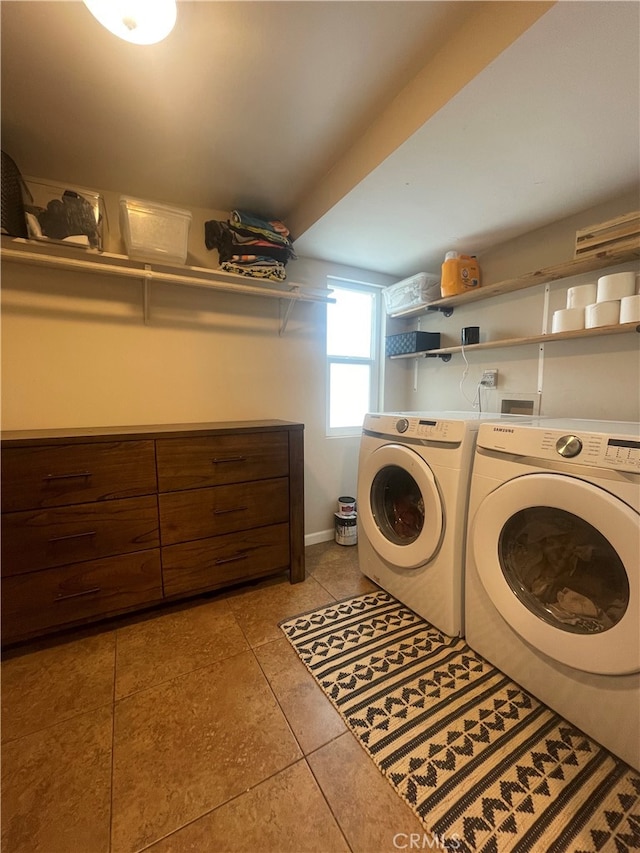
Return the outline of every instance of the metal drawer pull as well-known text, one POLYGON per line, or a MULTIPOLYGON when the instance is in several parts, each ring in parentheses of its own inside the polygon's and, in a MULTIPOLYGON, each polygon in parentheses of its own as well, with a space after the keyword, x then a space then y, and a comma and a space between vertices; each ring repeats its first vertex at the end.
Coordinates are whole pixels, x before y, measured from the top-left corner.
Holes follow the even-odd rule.
POLYGON ((92 537, 97 535, 97 531, 91 531, 85 532, 72 534, 50 538, 48 541, 50 543, 55 543, 75 539, 88 537, 92 537))
POLYGON ((212 464, 218 464, 234 462, 243 462, 247 460, 246 456, 239 455, 237 456, 224 457, 214 458, 211 460, 212 464))
POLYGON ((214 510, 213 515, 219 515, 237 512, 245 511, 249 508, 246 506, 242 506, 233 508, 225 509, 218 509, 214 510))
POLYGON ((247 559, 248 555, 247 554, 243 554, 227 558, 221 558, 214 561, 214 565, 219 565, 223 564, 242 560, 247 559))
POLYGON ((84 471, 82 472, 71 473, 65 474, 48 474, 42 478, 45 481, 49 481, 65 479, 82 478, 87 478, 92 476, 92 472, 84 471))
POLYGON ((83 591, 66 595, 60 595, 55 598, 54 601, 56 603, 71 599, 89 595, 101 592, 101 587, 96 587, 83 591))

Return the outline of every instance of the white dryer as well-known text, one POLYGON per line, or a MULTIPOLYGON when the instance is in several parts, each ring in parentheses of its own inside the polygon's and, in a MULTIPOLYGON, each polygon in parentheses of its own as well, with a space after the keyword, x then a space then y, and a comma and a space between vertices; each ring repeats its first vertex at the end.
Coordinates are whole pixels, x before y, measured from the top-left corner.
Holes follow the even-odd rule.
MULTIPOLYGON (((476 414, 468 412, 401 412, 397 413, 370 413, 365 417, 360 449, 357 494, 360 569, 367 576, 432 624, 450 636, 460 636, 463 631, 463 583, 466 519, 471 465, 478 426, 486 419, 501 420, 500 414, 476 414)), ((502 420, 520 420, 514 416, 502 416, 502 420)))
POLYGON ((466 640, 472 648, 553 709, 635 768, 640 769, 640 424, 633 423, 540 419, 529 424, 481 425, 478 435, 471 485, 466 566, 466 640))

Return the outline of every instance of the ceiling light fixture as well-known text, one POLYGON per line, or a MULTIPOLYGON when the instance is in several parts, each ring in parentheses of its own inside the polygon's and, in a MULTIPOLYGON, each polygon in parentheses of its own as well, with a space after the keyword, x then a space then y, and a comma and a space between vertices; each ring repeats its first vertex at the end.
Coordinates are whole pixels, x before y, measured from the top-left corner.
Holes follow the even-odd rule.
POLYGON ((177 15, 176 0, 83 0, 86 6, 94 17, 113 34, 129 42, 140 45, 153 44, 165 38, 174 27, 177 15))

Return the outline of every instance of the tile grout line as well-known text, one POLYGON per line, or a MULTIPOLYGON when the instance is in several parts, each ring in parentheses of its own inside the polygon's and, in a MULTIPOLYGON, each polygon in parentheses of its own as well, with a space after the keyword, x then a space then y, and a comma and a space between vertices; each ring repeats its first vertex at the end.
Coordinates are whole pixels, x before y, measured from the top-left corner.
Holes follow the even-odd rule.
MULTIPOLYGON (((335 822, 336 826, 344 840, 349 851, 353 851, 333 810, 323 790, 308 761, 308 757, 291 726, 285 711, 273 689, 269 680, 253 649, 252 650, 254 656, 282 714, 300 750, 302 755, 301 759, 305 764, 315 782, 315 783, 335 822)), ((308 754, 311 754, 317 751, 338 738, 332 738, 324 744, 317 747, 308 754)), ((273 778, 287 768, 283 768, 270 775, 264 780, 273 778)), ((344 736, 344 732, 336 737, 344 736)))
MULTIPOLYGON (((285 711, 276 694, 253 648, 251 650, 273 696, 302 755, 301 759, 305 764, 313 779, 329 811, 333 818, 337 828, 341 835, 349 851, 353 853, 353 849, 349 843, 338 819, 319 781, 313 771, 308 760, 308 755, 293 730, 285 711)), ((324 743, 309 752, 309 755, 312 754, 338 738, 343 736, 346 732, 342 732, 337 736, 324 743)), ((284 768, 272 774, 266 779, 272 778, 280 773, 287 768, 284 768)), ((279 639, 272 642, 279 642, 279 639)), ((330 595, 334 596, 326 590, 330 595)))
POLYGON ((100 710, 104 708, 112 706, 113 702, 107 702, 87 708, 60 719, 36 729, 31 730, 17 736, 8 738, 0 743, 2 747, 15 743, 25 738, 31 737, 45 732, 58 726, 63 725, 86 715, 100 710))
POLYGON ((300 751, 302 758, 304 758, 305 754, 303 748, 295 734, 286 714, 256 654, 254 649, 251 647, 251 652, 270 691, 275 701, 277 706, 281 713, 292 736, 300 751))
POLYGON ((182 671, 171 676, 157 681, 114 699, 114 704, 121 702, 168 684, 178 679, 191 675, 204 669, 210 668, 218 664, 251 651, 251 647, 224 656, 187 670, 182 671))
MULTIPOLYGON (((114 668, 112 702, 112 738, 111 761, 111 779, 110 792, 111 796, 110 815, 109 850, 113 847, 113 824, 114 814, 113 807, 114 785, 115 751, 115 720, 116 706, 119 702, 144 693, 171 682, 178 678, 187 676, 221 662, 242 654, 251 653, 271 693, 300 752, 300 757, 257 782, 250 787, 198 816, 182 826, 176 828, 164 838, 174 834, 194 822, 217 810, 222 806, 234 800, 279 774, 300 761, 304 760, 308 767, 303 749, 290 724, 286 714, 275 693, 246 634, 230 605, 229 612, 247 644, 247 648, 243 650, 220 659, 203 665, 155 683, 121 697, 116 697, 117 671, 117 649, 118 631, 115 632, 114 651, 114 668)), ((162 839, 158 838, 140 850, 148 849, 162 839)), ((336 599, 331 593, 319 584, 331 597, 336 599)), ((326 798, 320 788, 325 803, 326 798)), ((339 831, 343 834, 341 829, 338 824, 339 831)), ((273 640, 269 642, 278 642, 278 640, 273 640)))
MULTIPOLYGON (((145 846, 132 851, 132 853, 142 853, 162 841, 182 831, 187 827, 192 825, 198 822, 207 816, 213 814, 220 809, 239 799, 281 773, 304 760, 304 756, 293 761, 287 764, 278 770, 245 789, 229 797, 212 808, 191 819, 162 836, 155 839, 145 846)), ((289 853, 286 851, 281 851, 281 853, 289 853)))
MULTIPOLYGON (((148 850, 161 841, 170 837, 217 811, 221 808, 233 802, 295 764, 304 759, 304 753, 302 757, 297 759, 255 783, 255 784, 233 796, 221 802, 211 809, 206 811, 161 837, 153 840, 150 844, 140 849, 137 853, 143 853, 144 850, 148 850)), ((298 741, 280 704, 252 647, 233 610, 229 608, 233 618, 249 648, 237 654, 245 654, 249 651, 256 662, 274 698, 297 745, 302 753, 302 749, 298 741)), ((198 667, 196 671, 207 667, 198 667)), ((237 655, 228 655, 232 658, 237 655)))
POLYGON ((114 781, 115 759, 116 696, 117 669, 118 667, 118 636, 119 632, 116 628, 114 640, 113 682, 112 703, 112 728, 111 751, 110 784, 109 834, 109 851, 112 851, 113 841, 114 803, 114 781))
MULTIPOLYGON (((334 742, 348 734, 353 737, 351 730, 347 727, 345 732, 343 732, 317 747, 306 754, 303 753, 304 760, 324 800, 349 851, 354 853, 353 849, 339 820, 333 809, 331 804, 319 780, 313 770, 309 761, 309 757, 324 748, 329 744, 334 742)), ((309 574, 315 581, 320 586, 330 595, 335 602, 340 600, 316 577, 313 571, 309 570, 309 574)))
MULTIPOLYGON (((325 793, 319 780, 316 776, 308 760, 308 755, 304 755, 304 759, 306 764, 334 820, 339 831, 343 838, 348 849, 352 853, 354 853, 352 846, 351 846, 339 820, 333 809, 331 804, 325 793)), ((348 730, 341 734, 326 743, 331 743, 348 733, 348 730)), ((324 744, 308 754, 311 755, 328 745, 324 744)))
MULTIPOLYGON (((151 848, 156 844, 165 839, 169 838, 189 826, 216 812, 221 808, 238 799, 284 771, 305 759, 304 753, 291 727, 284 711, 278 700, 249 640, 231 608, 229 610, 249 648, 234 655, 229 655, 224 661, 241 654, 251 653, 275 700, 277 706, 282 714, 294 740, 300 749, 301 756, 261 779, 246 789, 232 796, 173 830, 165 835, 155 839, 149 844, 135 852, 140 853, 151 848)), ((152 688, 146 688, 121 698, 126 698, 152 688)), ((191 670, 187 674, 207 668, 207 665, 191 670)), ((171 678, 157 684, 164 684, 175 679, 171 678)))

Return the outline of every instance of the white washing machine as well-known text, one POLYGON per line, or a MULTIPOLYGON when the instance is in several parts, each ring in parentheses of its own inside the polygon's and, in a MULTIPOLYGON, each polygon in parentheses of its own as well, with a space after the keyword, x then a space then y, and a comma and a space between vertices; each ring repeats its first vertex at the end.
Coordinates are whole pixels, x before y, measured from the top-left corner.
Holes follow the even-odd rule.
POLYGON ((478 434, 470 493, 466 572, 465 628, 468 645, 522 686, 633 767, 640 770, 640 424, 631 423, 541 419, 528 424, 482 425, 478 434))
POLYGON ((472 457, 478 426, 485 420, 511 421, 523 419, 517 416, 463 412, 370 413, 365 417, 360 449, 357 494, 360 569, 366 575, 429 622, 450 636, 460 636, 463 631, 463 583, 466 518, 472 457))

